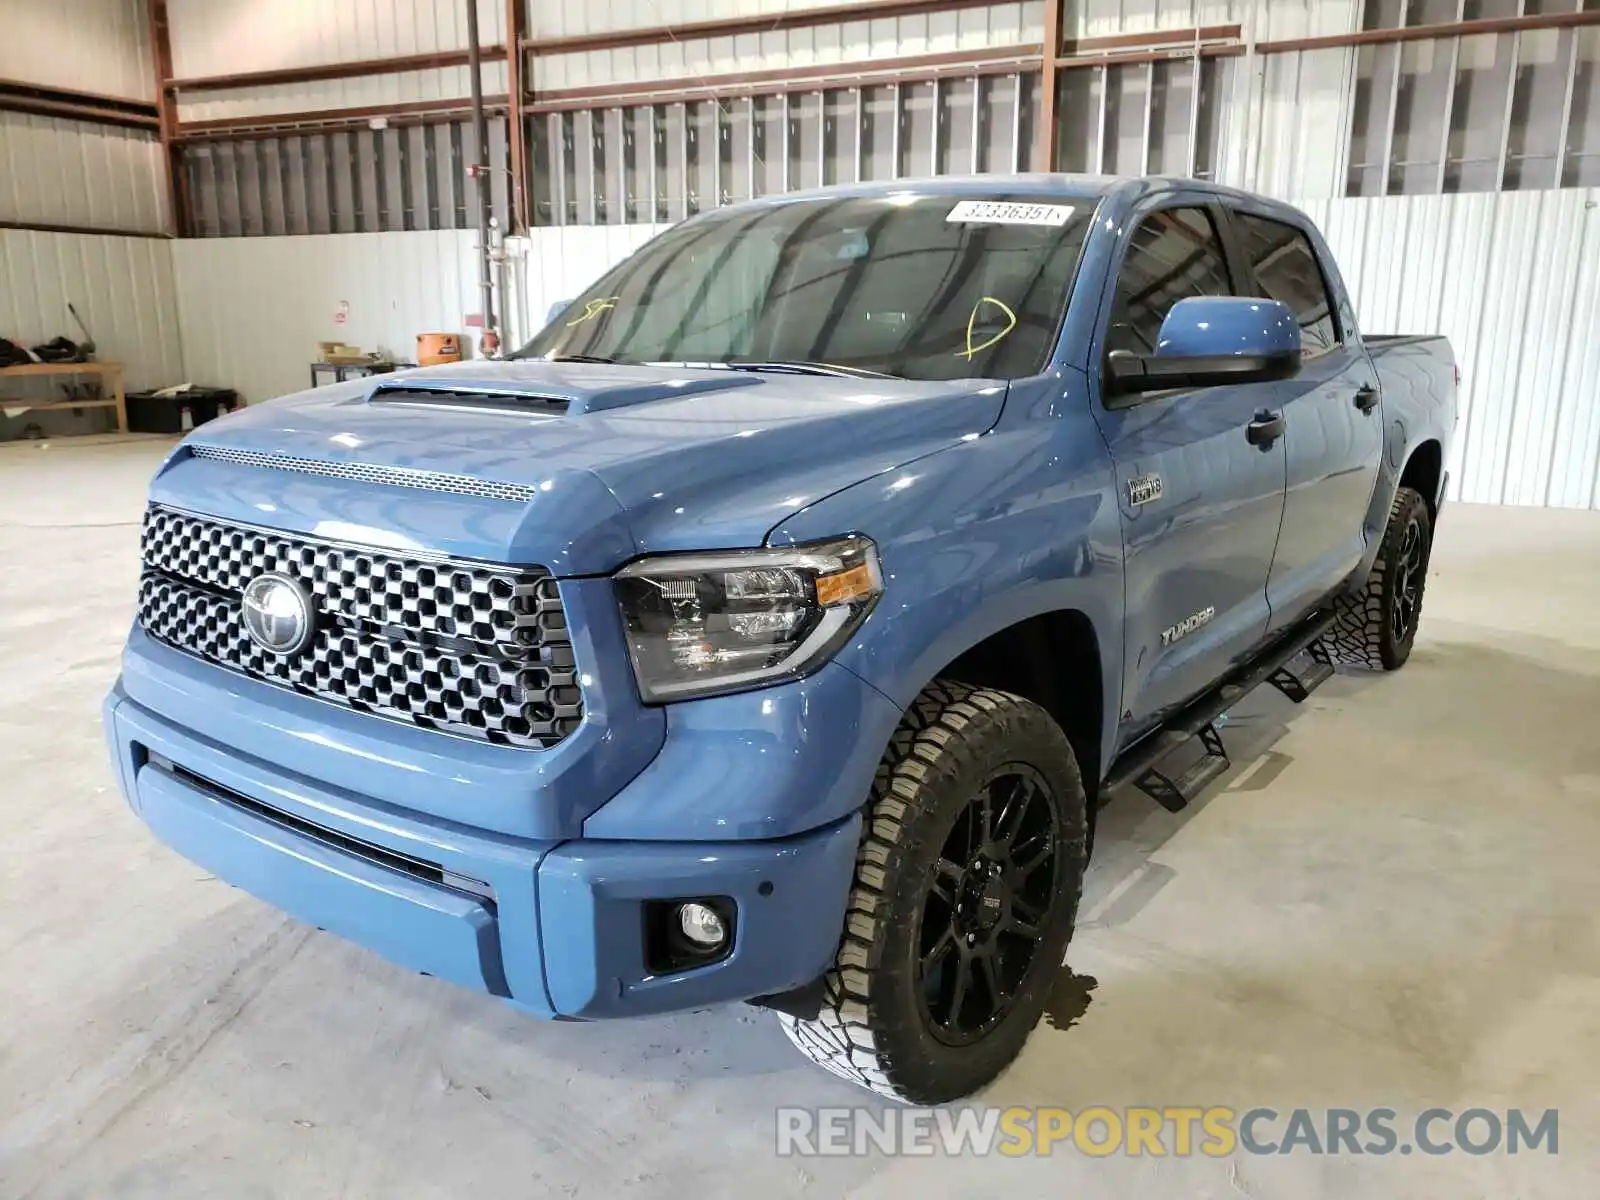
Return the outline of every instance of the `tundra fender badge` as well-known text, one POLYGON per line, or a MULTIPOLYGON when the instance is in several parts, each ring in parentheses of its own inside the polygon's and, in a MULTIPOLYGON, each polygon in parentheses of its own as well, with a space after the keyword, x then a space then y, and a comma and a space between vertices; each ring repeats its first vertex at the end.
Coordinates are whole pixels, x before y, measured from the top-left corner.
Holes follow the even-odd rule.
POLYGON ((1167 647, 1209 622, 1215 615, 1214 605, 1207 607, 1164 630, 1162 634, 1162 646, 1167 647))
POLYGON ((1159 474, 1149 474, 1130 478, 1127 485, 1129 507, 1137 507, 1160 499, 1163 493, 1163 483, 1159 474))

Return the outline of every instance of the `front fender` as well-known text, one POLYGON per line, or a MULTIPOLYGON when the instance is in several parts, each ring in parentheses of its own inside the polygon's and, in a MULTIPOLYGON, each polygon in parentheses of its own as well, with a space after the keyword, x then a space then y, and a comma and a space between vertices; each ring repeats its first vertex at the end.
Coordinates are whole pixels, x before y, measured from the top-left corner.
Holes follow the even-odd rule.
POLYGON ((1120 696, 1124 599, 1120 519, 1109 455, 1089 412, 1081 376, 1068 370, 1064 375, 1014 384, 1005 415, 993 431, 828 497, 785 520, 769 535, 769 544, 801 542, 852 531, 868 535, 878 546, 885 578, 885 596, 837 660, 905 709, 929 681, 967 649, 1013 624, 1053 610, 1078 610, 1089 618, 1099 643, 1105 721, 1101 760, 1109 763, 1120 696))

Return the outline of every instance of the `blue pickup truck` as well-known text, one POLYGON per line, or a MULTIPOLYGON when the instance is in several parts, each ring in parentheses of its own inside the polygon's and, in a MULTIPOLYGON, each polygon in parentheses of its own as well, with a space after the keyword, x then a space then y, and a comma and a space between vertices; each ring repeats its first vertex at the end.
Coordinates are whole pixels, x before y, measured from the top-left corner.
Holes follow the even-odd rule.
POLYGON ((1098 804, 1126 784, 1177 810, 1228 764, 1218 718, 1262 682, 1300 699, 1337 665, 1398 669, 1415 637, 1454 420, 1455 364, 1442 338, 1364 338, 1322 236, 1297 209, 1203 182, 1026 176, 861 184, 725 207, 671 228, 612 270, 516 355, 346 383, 269 402, 199 428, 168 456, 150 487, 135 624, 103 715, 125 796, 159 838, 226 881, 411 968, 478 989, 545 1018, 606 1019, 745 999, 772 1009, 798 1049, 840 1076, 904 1101, 941 1102, 979 1089, 1012 1061, 1039 1018, 1072 936, 1098 804))

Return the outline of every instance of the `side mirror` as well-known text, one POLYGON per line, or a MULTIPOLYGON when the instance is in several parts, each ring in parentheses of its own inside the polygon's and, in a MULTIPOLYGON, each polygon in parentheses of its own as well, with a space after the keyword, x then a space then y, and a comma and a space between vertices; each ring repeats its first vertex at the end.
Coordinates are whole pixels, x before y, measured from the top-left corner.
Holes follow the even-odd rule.
POLYGON ((559 316, 567 310, 571 303, 571 299, 563 299, 553 304, 548 311, 546 321, 547 326, 554 323, 559 316))
POLYGON ((1292 311, 1282 302, 1263 298, 1195 297, 1179 301, 1170 311, 1161 326, 1156 353, 1148 356, 1119 351, 1108 354, 1106 365, 1107 390, 1114 395, 1136 394, 1155 390, 1203 387, 1284 380, 1297 375, 1302 361, 1301 331, 1292 311))

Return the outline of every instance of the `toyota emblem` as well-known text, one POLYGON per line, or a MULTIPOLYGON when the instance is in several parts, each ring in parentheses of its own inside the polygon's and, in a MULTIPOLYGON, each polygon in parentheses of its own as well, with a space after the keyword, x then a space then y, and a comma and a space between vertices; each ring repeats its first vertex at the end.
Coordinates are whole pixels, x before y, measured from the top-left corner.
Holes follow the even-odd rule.
POLYGON ((299 582, 286 575, 270 573, 255 577, 245 588, 242 597, 243 620, 246 632, 257 645, 274 654, 287 656, 298 653, 309 644, 315 630, 311 595, 299 582))

